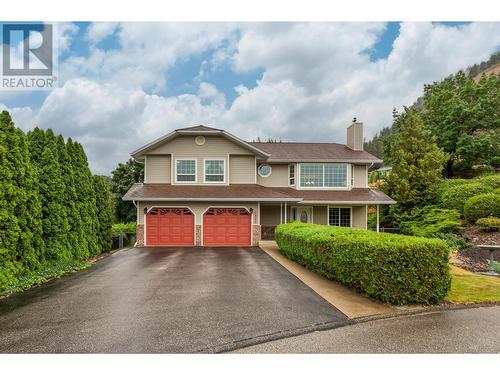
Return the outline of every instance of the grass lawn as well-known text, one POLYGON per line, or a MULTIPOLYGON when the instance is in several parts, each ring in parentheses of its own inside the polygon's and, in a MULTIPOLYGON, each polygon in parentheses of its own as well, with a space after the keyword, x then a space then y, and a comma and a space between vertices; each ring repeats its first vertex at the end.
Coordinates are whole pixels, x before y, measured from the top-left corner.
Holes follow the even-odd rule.
POLYGON ((492 302, 500 302, 500 277, 478 275, 454 266, 450 266, 450 271, 452 278, 451 288, 445 300, 452 303, 469 303, 492 302))

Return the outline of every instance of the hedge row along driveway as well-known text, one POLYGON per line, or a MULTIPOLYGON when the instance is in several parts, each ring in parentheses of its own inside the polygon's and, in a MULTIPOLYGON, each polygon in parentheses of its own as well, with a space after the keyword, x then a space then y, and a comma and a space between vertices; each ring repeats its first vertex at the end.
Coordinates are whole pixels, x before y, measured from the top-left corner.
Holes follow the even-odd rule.
POLYGON ((387 303, 398 305, 417 303, 432 304, 442 301, 450 288, 449 260, 449 251, 445 241, 386 233, 376 233, 360 229, 332 227, 294 222, 280 225, 276 229, 276 242, 286 256, 323 276, 351 287, 366 295, 373 297, 387 303))

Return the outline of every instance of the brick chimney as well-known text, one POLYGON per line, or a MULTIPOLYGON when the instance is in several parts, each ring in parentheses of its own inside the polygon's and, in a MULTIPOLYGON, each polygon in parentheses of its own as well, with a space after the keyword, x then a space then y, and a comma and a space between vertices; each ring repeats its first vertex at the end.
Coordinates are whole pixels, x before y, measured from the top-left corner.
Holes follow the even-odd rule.
POLYGON ((359 122, 358 123, 355 117, 352 124, 347 128, 347 146, 353 150, 358 151, 363 151, 363 123, 359 122))

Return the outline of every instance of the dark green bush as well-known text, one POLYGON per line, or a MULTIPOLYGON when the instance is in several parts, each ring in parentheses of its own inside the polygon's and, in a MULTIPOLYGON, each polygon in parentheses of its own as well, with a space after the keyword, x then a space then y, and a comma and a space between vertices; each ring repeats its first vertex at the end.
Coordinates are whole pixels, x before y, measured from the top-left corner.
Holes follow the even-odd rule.
POLYGON ((441 195, 441 207, 448 209, 455 209, 463 214, 464 206, 465 201, 469 198, 478 195, 492 192, 493 190, 492 186, 484 181, 479 181, 475 182, 456 185, 444 190, 441 195))
POLYGON ((478 225, 482 230, 487 231, 493 232, 494 231, 500 231, 500 218, 494 217, 489 217, 485 218, 481 218, 476 221, 476 225, 478 225))
POLYGON ((399 224, 402 233, 405 234, 426 237, 430 237, 440 233, 458 233, 461 227, 460 218, 460 213, 456 210, 442 209, 428 206, 422 209, 413 209, 410 214, 403 216, 399 224))
POLYGON ((480 165, 474 170, 474 174, 477 176, 483 176, 494 175, 495 173, 496 172, 494 167, 489 165, 480 165))
POLYGON ((475 196, 470 198, 465 202, 464 209, 464 215, 469 223, 475 223, 478 219, 487 217, 492 216, 496 217, 500 217, 500 195, 492 193, 488 193, 475 196))
POLYGON ((338 281, 367 295, 388 303, 399 305, 414 303, 432 304, 442 301, 450 288, 450 279, 448 262, 449 250, 445 242, 441 240, 415 237, 385 233, 377 233, 360 229, 333 227, 311 224, 295 223, 278 225, 275 231, 277 244, 286 256, 313 271, 330 279, 338 281))
POLYGON ((430 238, 435 238, 440 239, 446 242, 451 251, 455 251, 468 248, 472 246, 472 244, 468 242, 461 236, 457 234, 453 233, 436 233, 429 237, 430 238))

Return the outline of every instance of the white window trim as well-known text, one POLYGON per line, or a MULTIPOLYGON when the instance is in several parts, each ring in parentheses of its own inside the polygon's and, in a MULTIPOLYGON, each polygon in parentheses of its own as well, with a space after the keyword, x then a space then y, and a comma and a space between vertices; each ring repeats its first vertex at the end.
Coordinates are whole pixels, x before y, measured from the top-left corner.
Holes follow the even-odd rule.
POLYGON ((203 179, 204 183, 211 184, 226 184, 226 179, 227 181, 226 174, 227 174, 226 167, 226 159, 224 158, 204 158, 203 161, 203 179), (206 171, 206 162, 208 161, 223 161, 223 181, 207 181, 206 176, 207 178, 206 171))
MULTIPOLYGON (((296 169, 296 188, 299 190, 349 190, 353 187, 350 185, 351 173, 350 163, 327 162, 317 163, 306 162, 302 163, 298 163, 296 169), (346 170, 347 168, 346 175, 347 185, 343 187, 317 187, 315 186, 311 187, 307 187, 301 186, 301 178, 300 173, 302 164, 341 164, 346 165, 346 170)), ((323 169, 323 181, 324 179, 324 167, 323 169)))
MULTIPOLYGON (((344 208, 348 208, 350 211, 350 226, 352 229, 352 206, 347 207, 345 206, 328 205, 327 208, 327 225, 329 226, 333 226, 335 225, 331 225, 329 219, 329 209, 332 208, 340 208, 338 209, 344 208)), ((339 217, 339 223, 338 227, 343 227, 340 225, 340 216, 339 217)), ((339 216, 340 214, 340 212, 339 210, 339 216)))
POLYGON ((297 164, 293 163, 288 165, 288 186, 297 186, 297 164), (294 167, 294 175, 293 180, 294 178, 294 184, 291 184, 290 181, 291 180, 290 173, 291 167, 294 167))
POLYGON ((175 183, 178 184, 193 184, 197 183, 197 180, 198 162, 196 158, 191 158, 187 157, 185 158, 175 158, 174 165, 175 183), (186 160, 195 161, 195 180, 193 181, 178 181, 177 170, 177 161, 184 161, 186 160))
POLYGON ((271 165, 267 163, 264 163, 262 164, 257 167, 257 171, 260 177, 265 178, 267 178, 271 176, 272 174, 272 167, 271 165), (269 174, 265 176, 261 174, 260 169, 260 167, 264 166, 265 165, 269 166, 270 170, 270 173, 269 174))

